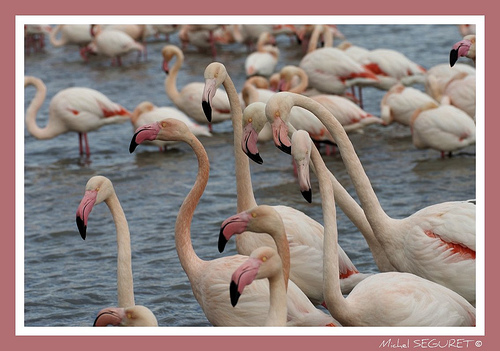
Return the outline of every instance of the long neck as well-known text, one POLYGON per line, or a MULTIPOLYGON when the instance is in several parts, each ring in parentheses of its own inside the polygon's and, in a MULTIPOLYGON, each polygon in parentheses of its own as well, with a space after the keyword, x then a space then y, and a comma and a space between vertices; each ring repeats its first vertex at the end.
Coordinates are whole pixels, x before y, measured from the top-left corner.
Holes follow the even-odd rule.
POLYGON ((113 193, 106 201, 113 217, 116 228, 117 242, 117 276, 118 306, 120 307, 127 307, 135 305, 131 255, 131 244, 129 228, 126 218, 117 196, 113 193))
MULTIPOLYGON (((370 225, 362 208, 352 197, 331 172, 327 170, 332 184, 336 202, 344 213, 359 230, 362 234, 367 242, 375 262, 381 272, 392 271, 395 269, 389 261, 385 252, 376 237, 371 226, 370 225)), ((312 148, 311 155, 311 160, 322 158, 317 148, 312 148)), ((317 174, 315 165, 313 162, 312 167, 313 171, 317 174)))
POLYGON ((176 62, 169 71, 168 75, 165 79, 165 91, 169 97, 176 105, 180 103, 180 94, 177 88, 176 83, 178 73, 183 63, 184 58, 182 52, 176 54, 176 62))
POLYGON ((268 230, 268 234, 272 237, 276 245, 277 251, 281 259, 282 264, 282 268, 285 285, 286 288, 288 288, 288 284, 290 272, 290 264, 291 266, 290 257, 290 250, 289 245, 283 225, 274 225, 272 230, 268 230), (282 228, 281 230, 277 228, 282 228))
POLYGON ((267 278, 269 279, 270 299, 270 304, 268 316, 265 323, 265 326, 285 326, 287 321, 287 298, 286 296, 287 288, 284 283, 283 275, 280 271, 280 274, 267 278))
POLYGON ((303 92, 307 89, 308 83, 308 78, 306 73, 301 68, 297 67, 296 68, 295 72, 294 70, 294 75, 298 76, 300 80, 300 83, 296 86, 290 89, 289 92, 294 93, 299 93, 299 94, 303 92))
POLYGON ((384 228, 387 222, 391 220, 383 210, 380 204, 368 178, 351 142, 340 123, 322 105, 311 99, 297 94, 293 94, 293 98, 296 105, 307 109, 316 115, 329 131, 337 144, 349 175, 354 185, 367 219, 376 235, 384 232, 384 228))
POLYGON ((63 37, 60 38, 62 39, 57 39, 57 34, 61 31, 62 25, 58 25, 50 32, 49 39, 50 41, 53 46, 58 47, 65 45, 66 43, 63 39, 63 37))
POLYGON ((229 75, 227 75, 223 83, 225 89, 230 103, 232 118, 232 123, 234 135, 234 147, 235 167, 237 194, 237 211, 240 212, 256 206, 257 204, 254 196, 250 172, 249 159, 244 153, 241 148, 242 132, 242 110, 236 89, 229 75))
POLYGON ((195 279, 200 266, 204 263, 196 254, 193 247, 191 239, 191 224, 194 212, 207 185, 209 176, 209 159, 201 143, 194 135, 190 135, 186 141, 191 147, 197 156, 198 164, 198 172, 194 185, 184 200, 179 210, 175 226, 175 240, 176 248, 182 267, 190 279, 195 279))
MULTIPOLYGON (((38 79, 34 78, 29 80, 29 84, 33 84, 36 88, 36 92, 35 96, 28 107, 26 111, 26 125, 29 132, 31 134, 38 139, 49 139, 64 132, 62 129, 56 128, 57 126, 54 121, 52 121, 50 117, 47 125, 43 128, 41 128, 37 125, 36 120, 37 113, 44 102, 46 97, 46 87, 44 83, 38 79)), ((27 85, 25 82, 25 86, 27 85)))
POLYGON ((323 275, 324 297, 328 309, 333 317, 337 319, 340 323, 345 324, 346 322, 345 318, 349 315, 348 304, 342 294, 339 277, 338 238, 335 203, 333 187, 330 179, 329 172, 319 154, 313 153, 311 155, 316 171, 320 190, 324 224, 323 265, 323 275))

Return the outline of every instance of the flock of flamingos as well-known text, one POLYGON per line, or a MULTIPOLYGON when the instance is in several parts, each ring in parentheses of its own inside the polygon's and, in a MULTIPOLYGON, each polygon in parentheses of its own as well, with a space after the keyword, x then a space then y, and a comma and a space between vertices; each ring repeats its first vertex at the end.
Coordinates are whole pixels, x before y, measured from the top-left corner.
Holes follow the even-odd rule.
MULTIPOLYGON (((193 45, 215 58, 204 70, 204 82, 190 83, 178 90, 176 79, 184 61, 183 48, 166 44, 162 51, 166 93, 176 107, 158 107, 146 101, 129 111, 100 92, 86 87, 72 87, 60 91, 51 99, 46 127, 37 126, 36 117, 46 97, 46 87, 40 79, 25 75, 25 86, 34 85, 37 91, 26 111, 26 128, 36 139, 48 139, 67 132, 79 133, 79 154, 89 157, 91 153, 86 134, 108 124, 130 121, 136 129, 130 143, 130 153, 146 143, 164 149, 173 143, 184 142, 190 146, 198 159, 198 171, 195 183, 180 208, 175 225, 175 244, 180 262, 190 282, 194 296, 211 324, 218 326, 476 326, 475 231, 475 200, 443 202, 422 209, 407 218, 395 219, 388 216, 379 202, 348 135, 372 124, 400 123, 411 128, 414 147, 435 149, 443 157, 452 157, 452 153, 475 143, 475 28, 471 25, 458 26, 464 39, 450 48, 450 62, 426 70, 397 51, 385 49, 367 50, 345 41, 333 47, 333 39, 344 37, 334 25, 178 25, 74 25, 26 26, 25 42, 27 54, 44 48, 46 36, 53 46, 72 45, 79 48, 82 60, 89 61, 96 55, 109 56, 112 65, 123 65, 122 56, 137 50, 142 57, 147 55, 147 36, 152 35, 179 35, 183 46, 193 45), (191 220, 209 179, 209 160, 204 147, 197 137, 211 134, 213 124, 231 120, 234 134, 234 154, 237 190, 237 214, 225 220, 220 228, 219 251, 234 235, 238 254, 208 261, 197 256, 191 241, 191 220), (306 200, 311 201, 311 170, 318 179, 323 215, 323 225, 292 207, 259 205, 254 197, 249 162, 263 163, 257 145, 271 140, 280 150, 293 156, 299 187, 306 200), (361 274, 337 242, 336 206, 340 207, 366 239, 380 274, 361 274), (236 42, 247 45, 249 52, 245 65, 247 80, 242 90, 238 92, 225 66, 216 60, 218 46, 236 42), (360 203, 353 199, 323 162, 321 145, 338 150, 356 190, 360 203), (275 41, 277 35, 286 35, 303 47, 304 55, 298 66, 288 65, 275 72, 280 53, 275 41), (380 118, 363 111, 362 91, 365 86, 387 91, 382 100, 380 118), (426 92, 413 88, 413 84, 423 84, 426 92)), ((131 261, 130 235, 125 215, 110 180, 97 175, 89 180, 76 214, 77 226, 84 240, 90 213, 97 204, 106 202, 116 224, 118 251, 117 281, 118 307, 103 308, 95 319, 94 326, 158 326, 157 319, 149 308, 135 303, 131 261)))

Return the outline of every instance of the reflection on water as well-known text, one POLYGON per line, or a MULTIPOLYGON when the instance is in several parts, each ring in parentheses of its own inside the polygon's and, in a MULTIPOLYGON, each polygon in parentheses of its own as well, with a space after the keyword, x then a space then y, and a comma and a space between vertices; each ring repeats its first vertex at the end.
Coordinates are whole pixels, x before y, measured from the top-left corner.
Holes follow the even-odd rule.
MULTIPOLYGON (((78 157, 78 140, 74 133, 43 141, 36 140, 25 131, 25 326, 90 326, 100 308, 116 305, 116 235, 112 218, 104 203, 95 207, 89 220, 87 240, 81 240, 75 222, 75 213, 88 178, 101 173, 111 179, 127 217, 131 233, 136 303, 148 306, 156 315, 161 326, 210 326, 192 294, 188 280, 179 263, 174 244, 174 225, 179 207, 195 180, 197 164, 193 151, 186 144, 179 144, 160 154, 155 147, 140 146, 133 155, 127 150, 134 130, 130 124, 105 127, 88 135, 92 154, 90 159, 78 157)), ((475 156, 461 154, 449 159, 440 159, 437 151, 414 149, 409 129, 397 125, 386 127, 370 126, 363 133, 350 136, 383 207, 391 217, 400 218, 428 205, 443 201, 475 198, 475 156)), ((148 44, 148 59, 137 64, 135 54, 125 58, 123 67, 110 67, 108 59, 93 59, 87 64, 82 63, 77 50, 69 47, 55 48, 48 44, 45 53, 26 56, 25 74, 39 76, 48 85, 47 100, 39 112, 38 123, 45 126, 48 114, 48 101, 60 90, 70 86, 86 86, 99 90, 132 111, 139 102, 148 100, 159 106, 172 106, 164 91, 165 74, 161 69, 161 49, 166 42, 152 40, 148 44)), ((204 259, 220 257, 216 246, 221 222, 236 211, 235 185, 231 125, 229 121, 214 127, 214 136, 201 138, 211 162, 209 183, 195 214, 192 226, 192 239, 197 254, 204 259)), ((372 49, 381 46, 398 50, 427 68, 446 61, 450 46, 460 38, 456 26, 375 26, 344 25, 338 27, 352 43, 372 49), (419 42, 406 40, 409 36, 419 38, 419 42)), ((307 204, 297 186, 290 157, 277 150, 271 142, 259 146, 265 164, 251 164, 254 190, 258 204, 288 204, 322 222, 317 181, 313 175, 313 204, 307 204)), ((338 213, 340 244, 362 272, 377 272, 376 267, 363 237, 343 214, 338 213)), ((225 64, 237 88, 241 89, 245 78, 242 68, 247 52, 243 46, 232 45, 221 49, 218 60, 225 64)), ((177 82, 179 88, 191 81, 203 81, 203 71, 212 59, 189 48, 177 82)), ((289 38, 278 37, 281 54, 278 69, 287 64, 297 64, 302 54, 289 38)), ((351 194, 357 197, 338 153, 325 158, 327 165, 351 194)), ((365 110, 380 115, 379 106, 383 92, 365 87, 363 94, 365 110)), ((25 96, 28 103, 34 97, 34 89, 26 89, 25 96)), ((224 255, 236 254, 234 244, 229 243, 224 255)), ((170 42, 179 44, 178 37, 173 35, 170 42)), ((472 147, 464 151, 474 154, 476 150, 472 147)))

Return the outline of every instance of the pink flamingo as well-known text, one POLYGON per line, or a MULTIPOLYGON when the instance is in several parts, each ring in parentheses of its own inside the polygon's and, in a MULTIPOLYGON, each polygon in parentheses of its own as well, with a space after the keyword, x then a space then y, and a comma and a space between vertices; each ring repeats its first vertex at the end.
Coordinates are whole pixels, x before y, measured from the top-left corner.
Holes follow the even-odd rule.
POLYGON ((465 57, 470 58, 473 62, 475 67, 476 59, 476 51, 475 46, 476 38, 475 34, 471 34, 466 36, 460 41, 454 44, 450 52, 450 66, 454 66, 457 61, 460 57, 465 57))
POLYGON ((28 131, 37 139, 50 139, 67 132, 77 132, 79 136, 79 147, 80 155, 83 155, 83 140, 85 143, 85 154, 90 157, 90 150, 87 135, 88 132, 96 130, 105 125, 126 122, 130 116, 130 112, 120 105, 112 101, 100 92, 89 88, 81 87, 75 87, 64 89, 57 93, 52 99, 49 106, 49 117, 47 125, 41 129, 36 122, 36 116, 46 97, 46 87, 41 79, 31 76, 25 76, 25 86, 34 85, 36 89, 36 93, 26 112, 26 123, 28 131))

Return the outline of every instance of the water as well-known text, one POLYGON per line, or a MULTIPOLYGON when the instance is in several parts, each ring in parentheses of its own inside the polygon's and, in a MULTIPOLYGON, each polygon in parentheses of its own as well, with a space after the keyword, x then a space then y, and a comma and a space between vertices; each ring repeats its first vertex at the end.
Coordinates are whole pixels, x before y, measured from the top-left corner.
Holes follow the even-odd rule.
MULTIPOLYGON (((179 263, 174 245, 174 225, 179 207, 194 182, 197 166, 195 157, 188 145, 182 144, 165 153, 159 153, 156 148, 140 146, 134 154, 129 154, 128 147, 133 131, 130 124, 103 127, 88 135, 92 154, 90 160, 79 157, 77 135, 71 132, 50 140, 36 140, 25 130, 25 237, 24 314, 25 326, 90 326, 100 308, 116 305, 116 245, 114 224, 105 203, 95 207, 90 217, 86 241, 81 240, 75 222, 75 213, 89 178, 98 174, 107 176, 112 181, 127 217, 131 233, 136 304, 148 306, 156 315, 160 326, 210 326, 193 295, 187 278, 179 263)), ((444 201, 475 198, 475 156, 462 154, 450 159, 441 159, 438 151, 414 149, 409 129, 398 124, 387 127, 370 126, 363 135, 352 135, 351 139, 383 207, 392 218, 405 217, 426 206, 444 201)), ((147 43, 148 58, 137 63, 135 53, 127 56, 122 67, 111 67, 107 59, 96 58, 84 65, 75 47, 54 48, 47 42, 46 52, 25 56, 25 74, 39 76, 48 87, 46 102, 38 113, 38 124, 45 125, 48 115, 48 102, 59 90, 72 86, 84 86, 96 89, 132 111, 139 102, 148 100, 159 106, 173 106, 164 91, 165 74, 161 69, 161 49, 167 42, 152 39, 147 43)), ((221 257, 216 247, 220 225, 224 219, 236 212, 235 185, 231 122, 215 125, 215 136, 201 138, 211 161, 210 181, 195 214, 192 227, 193 244, 198 255, 206 260, 221 257)), ((340 25, 339 28, 351 43, 371 49, 382 47, 398 50, 426 68, 448 61, 449 47, 461 38, 455 25, 340 25)), ((317 182, 313 175, 314 204, 304 202, 294 178, 291 159, 270 144, 259 145, 264 165, 250 164, 256 200, 260 204, 286 204, 303 211, 322 223, 317 182)), ((343 214, 338 213, 340 244, 360 271, 369 273, 377 270, 364 238, 343 214)), ((241 90, 245 77, 242 69, 247 52, 240 44, 220 48, 217 60, 225 64, 237 88, 241 90)), ((213 58, 189 48, 178 78, 178 88, 192 81, 203 81, 203 71, 213 58)), ((298 64, 302 53, 287 37, 278 37, 281 54, 278 69, 287 64, 298 64)), ((325 157, 328 166, 350 193, 354 192, 339 155, 325 157)), ((364 109, 379 116, 379 104, 384 92, 366 87, 363 91, 364 109)), ((26 106, 34 95, 34 88, 25 89, 26 106)), ((224 255, 236 254, 233 239, 228 245, 224 255)), ((179 44, 178 36, 172 35, 169 43, 179 44)), ((474 154, 475 147, 463 150, 474 154)))

